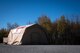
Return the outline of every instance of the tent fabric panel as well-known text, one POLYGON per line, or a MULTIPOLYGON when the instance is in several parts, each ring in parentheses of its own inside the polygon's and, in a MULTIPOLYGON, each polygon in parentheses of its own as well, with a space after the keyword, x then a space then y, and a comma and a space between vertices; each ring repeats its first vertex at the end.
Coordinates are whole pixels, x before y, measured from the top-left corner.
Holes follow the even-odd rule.
POLYGON ((8 44, 11 45, 17 45, 21 44, 21 40, 26 28, 24 28, 20 30, 18 34, 17 30, 16 32, 17 28, 16 30, 14 29, 11 30, 8 36, 8 44))

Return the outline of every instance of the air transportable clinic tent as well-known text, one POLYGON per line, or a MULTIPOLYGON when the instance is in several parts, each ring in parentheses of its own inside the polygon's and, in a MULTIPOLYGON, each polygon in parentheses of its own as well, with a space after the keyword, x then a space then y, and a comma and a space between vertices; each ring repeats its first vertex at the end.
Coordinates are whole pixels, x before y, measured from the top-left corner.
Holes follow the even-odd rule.
POLYGON ((31 25, 21 26, 20 26, 16 28, 11 30, 8 36, 8 44, 11 45, 40 45, 49 44, 48 37, 47 38, 48 35, 46 30, 39 25, 37 24, 29 24, 31 25))

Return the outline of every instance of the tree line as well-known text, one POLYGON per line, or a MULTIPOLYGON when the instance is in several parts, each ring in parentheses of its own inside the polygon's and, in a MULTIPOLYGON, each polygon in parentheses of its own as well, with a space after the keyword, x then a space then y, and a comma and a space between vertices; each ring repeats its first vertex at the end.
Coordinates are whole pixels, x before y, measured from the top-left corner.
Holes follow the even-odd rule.
MULTIPOLYGON (((67 17, 63 15, 64 16, 62 16, 58 19, 56 21, 52 22, 48 16, 40 16, 37 21, 36 23, 40 25, 41 26, 46 29, 49 35, 49 40, 50 38, 49 42, 50 40, 50 44, 55 45, 80 45, 80 16, 73 16, 71 20, 70 17, 67 17), (74 19, 73 20, 73 18, 74 18, 74 19)), ((17 23, 12 24, 8 23, 7 25, 7 29, 3 28, 0 30, 0 43, 2 41, 2 37, 8 36, 10 30, 19 26, 17 23)))

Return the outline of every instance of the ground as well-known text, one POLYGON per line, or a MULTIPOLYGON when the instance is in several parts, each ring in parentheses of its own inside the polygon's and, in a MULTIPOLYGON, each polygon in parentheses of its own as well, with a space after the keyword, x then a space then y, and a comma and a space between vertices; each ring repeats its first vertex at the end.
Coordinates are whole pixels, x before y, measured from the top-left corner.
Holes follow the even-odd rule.
POLYGON ((0 47, 0 53, 80 53, 80 46, 78 45, 17 45, 19 46, 6 45, 1 44, 0 47))

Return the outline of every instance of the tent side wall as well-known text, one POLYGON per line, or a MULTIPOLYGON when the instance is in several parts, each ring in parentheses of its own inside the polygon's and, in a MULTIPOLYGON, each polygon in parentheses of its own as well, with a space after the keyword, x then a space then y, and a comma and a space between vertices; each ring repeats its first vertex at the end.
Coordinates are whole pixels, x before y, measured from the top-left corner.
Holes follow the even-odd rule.
POLYGON ((25 32, 21 41, 22 43, 22 45, 45 45, 49 44, 48 34, 46 30, 43 29, 40 25, 36 24, 30 27, 26 28, 25 32))

